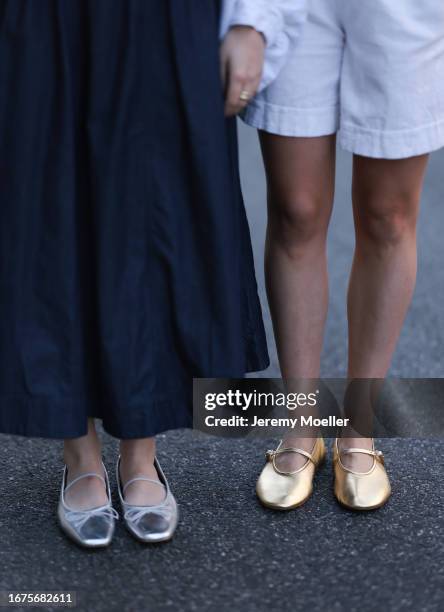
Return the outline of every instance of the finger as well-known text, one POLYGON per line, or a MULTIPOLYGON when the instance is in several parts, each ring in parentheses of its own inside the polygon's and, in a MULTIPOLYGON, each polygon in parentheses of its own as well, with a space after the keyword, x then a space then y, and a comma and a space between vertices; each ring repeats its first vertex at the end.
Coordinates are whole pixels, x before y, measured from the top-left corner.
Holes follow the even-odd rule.
POLYGON ((229 72, 228 77, 228 84, 226 96, 225 112, 227 116, 232 116, 237 114, 246 106, 247 102, 241 99, 241 93, 246 90, 246 79, 242 74, 229 72))
POLYGON ((256 76, 254 77, 250 77, 239 83, 239 87, 233 89, 233 99, 226 100, 229 102, 229 108, 230 116, 238 114, 248 106, 258 89, 260 82, 260 76, 256 76))
POLYGON ((245 84, 244 87, 244 91, 248 92, 249 96, 248 100, 245 103, 247 106, 256 95, 258 91, 261 80, 261 75, 250 78, 245 84))
POLYGON ((231 73, 229 71, 228 75, 228 79, 226 91, 226 95, 225 110, 227 116, 231 116, 235 115, 239 112, 241 100, 240 101, 240 96, 242 89, 243 83, 239 80, 231 73))
POLYGON ((260 84, 262 80, 262 73, 258 73, 256 76, 251 79, 251 86, 250 84, 251 90, 251 98, 255 97, 258 91, 260 84))

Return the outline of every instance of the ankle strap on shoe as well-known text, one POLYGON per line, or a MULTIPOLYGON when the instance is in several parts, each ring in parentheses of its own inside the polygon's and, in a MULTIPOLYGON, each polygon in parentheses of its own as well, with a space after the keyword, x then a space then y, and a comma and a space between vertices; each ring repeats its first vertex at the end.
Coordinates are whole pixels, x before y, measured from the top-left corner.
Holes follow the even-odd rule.
POLYGON ((373 448, 373 450, 366 449, 354 447, 346 448, 339 448, 339 445, 336 440, 336 459, 340 460, 341 455, 357 453, 363 454, 371 456, 375 458, 375 460, 379 461, 384 465, 384 456, 382 452, 373 448))
POLYGON ((341 454, 345 454, 358 453, 365 454, 376 457, 383 457, 383 453, 381 451, 377 450, 371 450, 359 448, 355 448, 351 447, 351 448, 340 449, 339 452, 341 454))
POLYGON ((90 472, 82 474, 71 481, 64 489, 65 493, 69 490, 68 489, 79 481, 85 478, 90 477, 96 477, 100 479, 106 487, 106 482, 104 477, 97 473, 93 472, 90 472))
POLYGON ((281 448, 279 447, 275 450, 267 450, 266 455, 267 460, 272 462, 273 467, 276 472, 282 475, 286 475, 288 476, 293 475, 301 471, 306 467, 306 463, 300 468, 294 471, 288 472, 279 469, 276 465, 275 461, 277 456, 282 453, 289 452, 298 454, 302 455, 312 462, 316 466, 314 459, 311 453, 302 449, 295 447, 287 447, 281 448))
POLYGON ((158 480, 143 476, 139 476, 131 479, 126 482, 122 489, 123 496, 125 492, 128 487, 128 486, 137 481, 142 481, 149 482, 154 484, 159 485, 165 489, 166 489, 165 485, 161 482, 158 480))

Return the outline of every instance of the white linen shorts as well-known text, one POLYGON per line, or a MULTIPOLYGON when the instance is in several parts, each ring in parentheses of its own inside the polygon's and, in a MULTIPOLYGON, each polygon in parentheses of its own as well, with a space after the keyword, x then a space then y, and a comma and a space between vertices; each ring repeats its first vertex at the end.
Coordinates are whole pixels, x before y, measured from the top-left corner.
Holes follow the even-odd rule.
POLYGON ((292 49, 286 64, 276 81, 254 99, 244 113, 243 118, 248 124, 265 131, 285 136, 314 137, 338 133, 339 144, 345 149, 361 156, 391 159, 405 158, 430 152, 444 146, 444 0, 309 0, 309 14, 300 38, 292 49))

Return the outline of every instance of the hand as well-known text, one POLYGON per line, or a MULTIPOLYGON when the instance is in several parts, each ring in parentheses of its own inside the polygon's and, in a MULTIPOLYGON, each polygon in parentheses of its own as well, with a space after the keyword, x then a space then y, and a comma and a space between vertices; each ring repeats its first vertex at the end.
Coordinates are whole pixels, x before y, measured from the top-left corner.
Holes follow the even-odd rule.
POLYGON ((225 116, 235 116, 247 106, 250 99, 256 94, 261 78, 263 69, 265 52, 265 40, 262 34, 251 27, 241 26, 235 26, 230 29, 221 45, 221 75, 225 93, 225 116))

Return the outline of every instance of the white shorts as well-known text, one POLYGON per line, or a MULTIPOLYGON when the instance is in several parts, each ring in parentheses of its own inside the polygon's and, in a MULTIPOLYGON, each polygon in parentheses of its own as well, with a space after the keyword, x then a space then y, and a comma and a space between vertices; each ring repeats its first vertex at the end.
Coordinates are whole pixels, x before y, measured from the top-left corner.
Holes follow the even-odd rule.
POLYGON ((313 137, 338 133, 341 147, 356 154, 371 157, 391 159, 410 157, 430 152, 444 146, 444 0, 309 0, 309 15, 299 40, 293 48, 287 63, 275 82, 251 102, 243 117, 248 124, 268 132, 292 137, 313 137))

